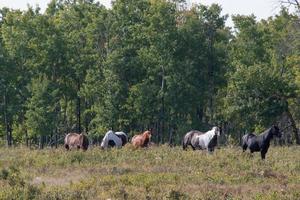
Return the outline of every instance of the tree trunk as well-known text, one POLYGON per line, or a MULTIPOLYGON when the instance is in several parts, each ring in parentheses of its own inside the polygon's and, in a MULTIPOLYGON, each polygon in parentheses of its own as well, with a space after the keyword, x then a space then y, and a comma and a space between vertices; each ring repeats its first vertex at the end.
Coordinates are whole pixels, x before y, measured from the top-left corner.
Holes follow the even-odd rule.
MULTIPOLYGON (((88 134, 89 129, 88 128, 89 122, 89 118, 86 114, 85 116, 85 133, 88 134)), ((88 102, 85 98, 85 109, 87 110, 89 106, 88 102)))
POLYGON ((68 102, 66 98, 67 97, 63 97, 64 103, 65 103, 63 116, 62 123, 64 127, 63 131, 64 130, 65 131, 69 131, 69 126, 67 120, 67 113, 68 103, 66 102, 68 102))
POLYGON ((58 137, 56 133, 55 136, 55 148, 58 148, 58 137))
POLYGON ((173 135, 174 131, 172 126, 170 124, 169 127, 169 146, 173 146, 174 140, 173 139, 173 135))
POLYGON ((161 139, 161 127, 160 120, 158 120, 157 125, 157 143, 160 143, 161 139))
POLYGON ((26 147, 29 147, 29 142, 27 128, 25 131, 25 135, 26 147))
POLYGON ((292 116, 292 115, 288 109, 286 113, 291 122, 292 129, 294 134, 294 137, 296 141, 296 144, 300 145, 300 140, 297 127, 296 128, 296 123, 292 116))
POLYGON ((164 118, 165 110, 164 106, 165 108, 164 103, 164 97, 162 97, 162 111, 161 126, 161 139, 160 143, 163 143, 164 141, 164 129, 165 123, 164 118))
POLYGON ((161 117, 160 115, 161 123, 161 138, 160 143, 163 143, 164 125, 165 126, 164 122, 165 114, 165 102, 164 97, 165 81, 165 71, 163 65, 162 68, 162 75, 161 80, 162 78, 161 83, 161 94, 162 92, 161 101, 162 106, 161 111, 161 117))
POLYGON ((44 136, 41 135, 39 139, 39 149, 43 149, 44 145, 44 136))
POLYGON ((10 125, 6 124, 6 134, 7 146, 10 147, 11 145, 10 135, 9 130, 9 126, 10 125))
POLYGON ((77 83, 77 129, 78 133, 81 133, 81 107, 80 109, 81 105, 81 100, 79 94, 78 94, 80 90, 80 82, 78 78, 77 83))
MULTIPOLYGON (((242 143, 242 139, 243 135, 241 131, 239 131, 239 144, 241 147, 242 143)), ((245 133, 244 132, 244 134, 245 134, 245 133)))
POLYGON ((7 98, 6 89, 3 96, 4 108, 4 118, 6 133, 7 146, 10 147, 11 145, 11 141, 10 126, 8 118, 7 107, 7 98))
POLYGON ((12 128, 11 127, 13 126, 9 125, 9 145, 12 146, 13 142, 12 132, 12 128))
POLYGON ((209 89, 208 87, 209 94, 208 99, 209 117, 211 119, 207 120, 210 122, 212 120, 213 116, 213 105, 214 89, 215 85, 214 76, 214 70, 215 72, 214 65, 214 56, 213 58, 214 53, 213 49, 214 41, 214 29, 213 31, 211 27, 208 34, 209 43, 208 50, 209 50, 208 55, 208 78, 209 76, 208 85, 209 89))
POLYGON ((51 133, 51 135, 49 137, 47 144, 50 144, 50 146, 52 149, 54 145, 53 138, 53 133, 51 133))

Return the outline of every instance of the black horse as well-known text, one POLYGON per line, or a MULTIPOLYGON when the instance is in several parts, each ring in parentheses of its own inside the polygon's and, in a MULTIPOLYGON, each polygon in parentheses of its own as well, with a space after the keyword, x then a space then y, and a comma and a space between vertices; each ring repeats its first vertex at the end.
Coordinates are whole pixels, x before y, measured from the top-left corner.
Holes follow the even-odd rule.
POLYGON ((252 133, 247 134, 242 137, 242 144, 243 152, 247 150, 247 148, 249 148, 251 153, 260 151, 261 153, 261 158, 264 159, 265 159, 266 154, 270 145, 270 142, 273 137, 274 136, 279 137, 280 139, 281 135, 279 128, 275 125, 272 125, 272 127, 268 129, 259 135, 258 136, 252 133))

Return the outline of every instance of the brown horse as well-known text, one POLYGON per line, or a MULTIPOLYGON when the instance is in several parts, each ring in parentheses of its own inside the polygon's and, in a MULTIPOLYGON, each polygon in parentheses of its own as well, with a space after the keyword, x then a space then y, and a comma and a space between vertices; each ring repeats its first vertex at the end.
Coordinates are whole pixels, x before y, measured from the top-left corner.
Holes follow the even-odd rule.
POLYGON ((81 134, 75 133, 68 133, 65 138, 64 143, 65 148, 68 150, 74 148, 80 149, 87 150, 89 145, 89 141, 87 137, 87 136, 82 133, 81 134))
POLYGON ((132 138, 131 142, 134 147, 148 147, 152 133, 151 130, 148 130, 143 133, 138 135, 136 135, 132 138))

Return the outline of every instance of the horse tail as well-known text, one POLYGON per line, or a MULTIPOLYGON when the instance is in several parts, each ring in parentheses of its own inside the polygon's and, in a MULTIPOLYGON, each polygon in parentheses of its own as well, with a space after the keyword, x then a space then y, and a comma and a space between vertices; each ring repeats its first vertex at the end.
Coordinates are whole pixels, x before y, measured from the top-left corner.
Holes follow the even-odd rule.
POLYGON ((186 150, 187 146, 185 140, 183 138, 182 142, 182 146, 183 150, 186 150))
POLYGON ((250 134, 247 134, 243 136, 242 139, 242 148, 244 152, 246 150, 248 146, 247 142, 249 135, 250 134))
POLYGON ((139 135, 134 135, 131 139, 131 143, 134 142, 135 138, 139 135))
POLYGON ((67 134, 64 139, 64 143, 67 143, 68 142, 68 138, 70 134, 67 134))
POLYGON ((125 132, 124 135, 126 140, 126 144, 129 140, 129 138, 127 134, 125 132))
POLYGON ((83 150, 87 150, 89 146, 89 140, 87 136, 86 135, 82 135, 81 146, 83 150))
POLYGON ((116 132, 115 135, 119 138, 120 138, 122 142, 121 146, 123 146, 128 142, 128 138, 127 134, 126 134, 123 132, 116 132))
POLYGON ((124 139, 125 143, 126 144, 129 140, 129 138, 127 134, 123 132, 121 132, 121 136, 124 136, 122 138, 124 139))
POLYGON ((68 151, 70 147, 69 146, 69 141, 70 133, 66 135, 64 141, 64 146, 68 151))
POLYGON ((182 146, 183 150, 186 150, 188 145, 190 142, 190 135, 192 134, 187 133, 183 138, 182 142, 182 146))

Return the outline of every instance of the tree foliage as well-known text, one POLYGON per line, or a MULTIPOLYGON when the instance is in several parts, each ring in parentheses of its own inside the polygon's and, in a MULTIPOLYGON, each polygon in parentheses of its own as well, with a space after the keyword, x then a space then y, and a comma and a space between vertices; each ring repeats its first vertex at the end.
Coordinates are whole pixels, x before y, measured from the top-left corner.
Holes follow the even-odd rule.
POLYGON ((87 132, 92 137, 97 138, 105 133, 107 129, 122 130, 131 134, 152 127, 156 133, 155 140, 161 142, 179 141, 182 135, 191 128, 205 130, 212 125, 224 126, 227 135, 246 130, 252 130, 256 127, 265 128, 279 119, 283 113, 288 113, 294 122, 294 133, 299 123, 299 94, 300 89, 299 52, 299 17, 283 8, 279 14, 266 20, 257 21, 255 16, 233 16, 235 30, 225 26, 227 15, 221 15, 222 8, 216 4, 208 6, 199 4, 189 8, 184 7, 184 1, 148 0, 114 0, 111 10, 92 0, 52 0, 43 14, 39 8, 29 8, 25 11, 3 8, 0 13, 0 95, 0 136, 6 136, 7 140, 21 140, 28 137, 57 134, 63 135, 69 131, 87 132))

